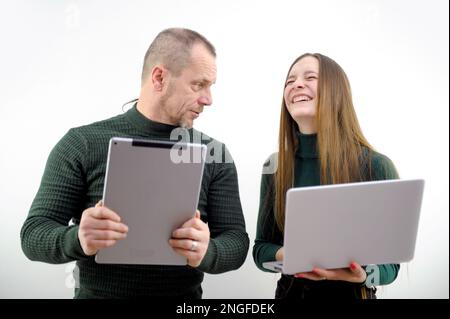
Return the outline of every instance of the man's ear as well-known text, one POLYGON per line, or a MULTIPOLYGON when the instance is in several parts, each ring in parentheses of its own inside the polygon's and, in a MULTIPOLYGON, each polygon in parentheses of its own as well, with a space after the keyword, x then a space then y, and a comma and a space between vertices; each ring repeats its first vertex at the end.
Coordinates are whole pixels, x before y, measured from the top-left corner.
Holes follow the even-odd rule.
POLYGON ((158 91, 162 91, 162 90, 164 86, 167 81, 166 76, 167 78, 168 74, 167 70, 163 67, 159 65, 157 65, 153 67, 151 74, 151 78, 152 84, 155 90, 158 91))

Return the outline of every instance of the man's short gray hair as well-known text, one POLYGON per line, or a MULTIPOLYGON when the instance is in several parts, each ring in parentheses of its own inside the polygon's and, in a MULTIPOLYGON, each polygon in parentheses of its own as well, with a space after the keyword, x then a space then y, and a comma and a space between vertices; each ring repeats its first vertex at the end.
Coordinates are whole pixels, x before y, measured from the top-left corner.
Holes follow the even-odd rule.
POLYGON ((152 69, 156 64, 160 63, 176 75, 179 75, 189 61, 191 50, 194 44, 200 43, 204 45, 211 54, 216 57, 215 47, 203 36, 195 31, 183 28, 171 28, 162 31, 158 34, 148 49, 145 56, 144 61, 141 80, 143 85, 152 69))

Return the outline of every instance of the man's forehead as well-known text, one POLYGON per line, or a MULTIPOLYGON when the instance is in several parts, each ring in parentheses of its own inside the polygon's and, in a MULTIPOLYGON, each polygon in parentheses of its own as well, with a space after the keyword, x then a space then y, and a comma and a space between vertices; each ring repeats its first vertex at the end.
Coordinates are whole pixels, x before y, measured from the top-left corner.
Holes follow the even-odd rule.
POLYGON ((191 49, 191 57, 198 57, 202 56, 204 57, 208 57, 214 60, 215 60, 215 56, 213 54, 204 44, 200 43, 197 43, 193 45, 191 49))
POLYGON ((192 75, 200 80, 206 80, 210 82, 215 82, 217 73, 217 67, 214 59, 211 60, 199 57, 191 60, 186 69, 187 72, 192 74, 192 75))

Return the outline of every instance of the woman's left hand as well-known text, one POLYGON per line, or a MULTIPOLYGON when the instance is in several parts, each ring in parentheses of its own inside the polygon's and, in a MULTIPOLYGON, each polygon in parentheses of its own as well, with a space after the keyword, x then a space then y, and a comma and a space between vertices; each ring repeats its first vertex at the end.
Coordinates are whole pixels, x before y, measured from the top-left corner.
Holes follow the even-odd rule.
POLYGON ((356 262, 352 262, 348 268, 332 269, 327 270, 318 268, 315 268, 310 272, 299 273, 294 276, 297 278, 302 278, 311 280, 315 281, 326 280, 337 280, 350 282, 355 283, 364 283, 367 277, 365 270, 356 262))

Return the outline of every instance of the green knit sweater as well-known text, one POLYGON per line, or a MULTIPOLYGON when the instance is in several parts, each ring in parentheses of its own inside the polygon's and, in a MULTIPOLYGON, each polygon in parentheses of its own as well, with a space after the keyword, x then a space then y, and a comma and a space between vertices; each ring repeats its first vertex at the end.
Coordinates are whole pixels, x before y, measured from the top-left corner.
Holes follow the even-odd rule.
MULTIPOLYGON (((263 174, 261 183, 260 204, 257 227, 256 239, 253 248, 253 257, 258 268, 264 271, 271 272, 261 265, 265 262, 275 260, 276 251, 283 246, 283 235, 276 225, 274 218, 274 174, 263 174)), ((316 147, 317 143, 317 134, 305 135, 297 132, 299 146, 295 155, 294 180, 294 187, 301 187, 320 185, 320 166, 316 147)), ((398 175, 394 166, 390 159, 383 155, 376 152, 372 152, 371 157, 371 163, 370 180, 376 180, 397 179, 398 175)), ((397 264, 387 264, 383 265, 378 265, 380 284, 385 285, 394 281, 397 276, 400 266, 397 264)))
MULTIPOLYGON (((198 206, 203 221, 208 223, 211 237, 207 252, 200 266, 195 269, 189 266, 127 265, 96 264, 93 256, 88 257, 83 252, 78 239, 78 231, 81 214, 86 208, 94 206, 102 197, 109 140, 113 136, 149 139, 168 140, 174 126, 154 122, 141 115, 135 106, 125 113, 109 119, 69 130, 67 134, 60 140, 50 153, 39 189, 21 231, 22 248, 28 259, 56 264, 77 261, 77 269, 76 273, 79 277, 79 286, 86 297, 98 297, 181 296, 200 290, 204 272, 217 274, 239 268, 245 260, 248 251, 249 243, 240 201, 236 168, 225 145, 203 134, 201 143, 208 145, 207 157, 198 206)), ((200 132, 190 129, 191 136, 200 136, 200 132)))

